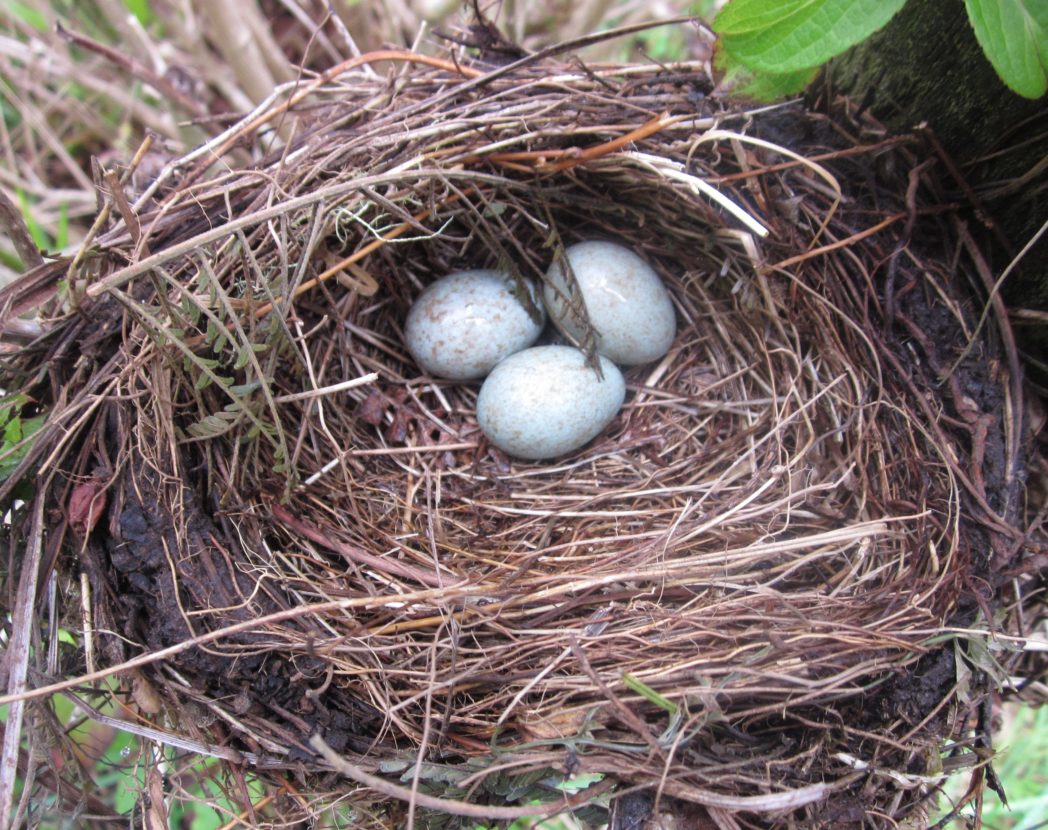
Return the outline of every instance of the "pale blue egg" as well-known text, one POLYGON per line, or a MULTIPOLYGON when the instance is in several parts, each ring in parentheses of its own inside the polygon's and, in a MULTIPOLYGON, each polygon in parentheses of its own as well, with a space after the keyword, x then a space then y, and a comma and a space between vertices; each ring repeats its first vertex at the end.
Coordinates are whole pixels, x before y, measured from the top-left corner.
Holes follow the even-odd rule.
POLYGON ((405 343, 416 362, 428 374, 453 380, 475 380, 483 377, 505 357, 529 346, 538 338, 545 322, 544 310, 532 282, 524 281, 532 296, 532 310, 538 315, 536 320, 518 297, 518 283, 508 274, 494 270, 471 270, 451 273, 426 287, 408 313, 404 328, 405 343))
POLYGON ((610 423, 625 401, 625 382, 620 370, 605 357, 599 357, 603 378, 599 378, 595 370, 586 364, 585 354, 575 348, 557 344, 526 349, 510 356, 496 366, 482 385, 477 402, 477 421, 491 443, 511 456, 532 460, 553 458, 580 448, 596 436, 610 423))
MULTIPOLYGON (((588 241, 569 246, 565 252, 581 293, 589 319, 597 334, 596 349, 619 365, 632 366, 657 360, 668 352, 676 333, 676 315, 668 291, 657 274, 642 258, 626 247, 606 241, 588 241)), ((555 262, 548 270, 544 294, 545 303, 552 319, 572 337, 581 342, 584 332, 582 319, 565 300, 567 293, 567 282, 560 264, 555 262)))

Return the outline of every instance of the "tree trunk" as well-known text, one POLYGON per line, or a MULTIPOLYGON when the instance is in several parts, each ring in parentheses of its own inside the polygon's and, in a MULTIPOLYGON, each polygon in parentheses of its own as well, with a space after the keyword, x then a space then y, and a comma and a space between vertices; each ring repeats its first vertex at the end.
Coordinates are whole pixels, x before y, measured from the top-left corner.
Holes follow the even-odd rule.
MULTIPOLYGON (((977 233, 997 278, 1016 254, 1032 238, 1048 217, 1048 110, 1043 99, 1033 102, 1012 92, 1000 80, 975 39, 962 0, 909 0, 903 10, 880 33, 832 63, 827 77, 833 88, 867 104, 873 114, 895 132, 906 132, 926 121, 979 199, 983 210, 970 224, 977 233), (996 224, 998 233, 991 232, 990 223, 996 224)), ((1020 268, 1009 276, 1002 292, 1011 307, 1048 311, 1048 233, 1024 257, 1020 268)), ((1040 324, 1020 327, 1019 335, 1034 366, 1045 361, 1048 328, 1043 317, 1040 324)), ((957 199, 966 198, 958 187, 957 199)))

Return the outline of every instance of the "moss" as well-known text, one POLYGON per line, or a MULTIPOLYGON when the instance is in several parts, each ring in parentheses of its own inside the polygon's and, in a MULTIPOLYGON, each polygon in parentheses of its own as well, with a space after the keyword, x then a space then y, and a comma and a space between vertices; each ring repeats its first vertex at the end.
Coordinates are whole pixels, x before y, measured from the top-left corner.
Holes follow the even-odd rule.
MULTIPOLYGON (((926 121, 950 156, 958 162, 969 184, 984 200, 986 211, 1011 242, 1010 251, 996 241, 983 216, 972 215, 972 229, 980 232, 995 277, 1000 275, 1018 250, 1036 233, 1046 217, 1038 196, 1048 184, 1048 172, 1030 175, 1048 154, 1048 113, 1043 100, 1030 101, 1009 90, 998 77, 973 36, 962 0, 911 0, 885 29, 834 62, 829 73, 835 89, 850 92, 894 132, 906 132, 926 121)), ((1048 309, 1048 236, 1026 254, 1021 269, 1009 277, 1003 293, 1010 305, 1048 309)), ((1042 326, 1022 332, 1025 349, 1033 354, 1043 353, 1048 342, 1048 327, 1042 326)), ((959 191, 944 198, 964 198, 959 191)))

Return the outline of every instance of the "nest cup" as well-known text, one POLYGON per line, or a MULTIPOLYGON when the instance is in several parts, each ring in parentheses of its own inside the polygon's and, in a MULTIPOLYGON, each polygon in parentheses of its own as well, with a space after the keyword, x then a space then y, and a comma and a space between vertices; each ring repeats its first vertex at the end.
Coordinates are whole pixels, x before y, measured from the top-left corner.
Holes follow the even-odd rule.
MULTIPOLYGON (((115 666, 142 652, 179 646, 135 680, 157 690, 157 713, 193 704, 208 713, 200 750, 253 768, 276 788, 291 763, 321 792, 356 782, 377 823, 392 821, 413 800, 426 815, 458 814, 465 822, 572 807, 598 819, 615 782, 693 804, 722 827, 837 826, 879 813, 900 820, 926 811, 942 747, 971 729, 981 694, 958 695, 953 629, 979 627, 980 604, 996 603, 1017 539, 1021 401, 994 326, 974 332, 964 261, 950 270, 952 225, 904 200, 916 159, 914 141, 860 133, 793 106, 753 109, 712 97, 698 66, 586 68, 533 61, 495 70, 410 56, 407 70, 381 76, 341 67, 291 90, 166 171, 134 202, 141 230, 117 223, 78 267, 90 316, 66 319, 53 375, 80 390, 108 384, 108 399, 84 420, 70 410, 51 421, 77 430, 58 463, 52 498, 90 484, 106 503, 70 540, 91 576, 95 643, 79 670, 115 666), (655 267, 673 296, 679 334, 663 360, 626 370, 627 403, 611 425, 581 450, 544 463, 510 460, 489 446, 475 425, 476 386, 425 377, 406 352, 401 326, 421 288, 454 269, 496 268, 537 280, 566 244, 595 237, 629 245, 655 267), (218 174, 210 159, 281 125, 288 143, 248 164, 218 174), (583 773, 605 776, 567 804, 549 782, 583 773), (72 359, 75 341, 92 368, 72 359)), ((928 178, 917 178, 919 200, 934 199, 928 178)))

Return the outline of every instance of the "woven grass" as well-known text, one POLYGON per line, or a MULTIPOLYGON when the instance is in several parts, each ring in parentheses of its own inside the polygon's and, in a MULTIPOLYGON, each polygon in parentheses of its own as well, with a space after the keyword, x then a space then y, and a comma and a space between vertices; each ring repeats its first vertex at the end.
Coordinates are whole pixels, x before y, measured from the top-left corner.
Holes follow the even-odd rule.
POLYGON ((916 137, 887 138, 841 109, 831 118, 792 106, 750 107, 712 96, 701 65, 594 67, 539 56, 499 68, 387 51, 300 79, 203 147, 166 166, 144 191, 111 188, 95 233, 76 257, 41 266, 2 295, 9 316, 35 307, 46 334, 8 357, 2 386, 24 388, 49 417, 18 472, 36 471, 34 500, 16 510, 13 532, 65 585, 58 615, 84 636, 84 647, 29 683, 38 697, 60 690, 98 704, 84 684, 115 675, 141 735, 257 772, 276 798, 254 817, 259 824, 310 814, 327 796, 351 799, 362 822, 476 821, 603 805, 633 788, 692 805, 696 816, 723 828, 921 821, 944 768, 972 766, 975 793, 985 772, 992 663, 973 655, 994 630, 1003 644, 1025 633, 1019 593, 1031 525, 1022 494, 1025 459, 1021 375, 1000 305, 979 321, 986 266, 940 191, 916 137), (452 269, 499 266, 538 280, 564 245, 590 237, 624 241, 648 259, 672 291, 680 327, 672 350, 660 363, 629 370, 626 408, 590 446, 548 464, 512 461, 486 444, 473 418, 477 387, 424 377, 404 349, 400 327, 421 287, 452 269), (585 773, 605 777, 570 800, 548 788, 548 778, 585 773))

